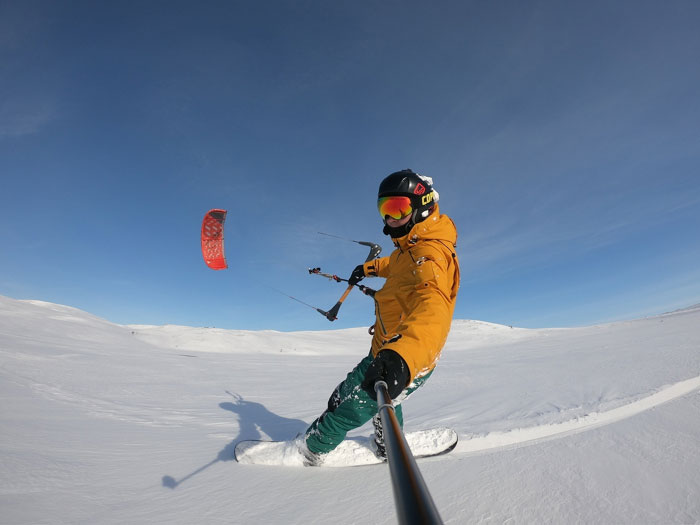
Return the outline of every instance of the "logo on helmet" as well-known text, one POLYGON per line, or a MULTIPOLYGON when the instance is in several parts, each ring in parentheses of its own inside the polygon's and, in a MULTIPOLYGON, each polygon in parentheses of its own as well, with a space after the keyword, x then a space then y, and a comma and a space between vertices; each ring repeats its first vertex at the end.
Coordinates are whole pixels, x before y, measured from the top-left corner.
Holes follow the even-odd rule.
POLYGON ((417 195, 422 195, 424 194, 426 190, 425 186, 420 183, 418 183, 415 188, 414 190, 414 194, 417 195))

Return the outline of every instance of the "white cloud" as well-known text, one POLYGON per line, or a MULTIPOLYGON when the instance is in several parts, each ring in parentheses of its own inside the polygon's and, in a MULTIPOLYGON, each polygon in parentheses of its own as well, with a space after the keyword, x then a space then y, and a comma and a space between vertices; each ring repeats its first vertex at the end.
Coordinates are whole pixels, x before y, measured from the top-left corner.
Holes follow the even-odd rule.
POLYGON ((38 132, 53 119, 56 113, 54 105, 46 101, 39 101, 28 99, 4 102, 0 107, 0 139, 30 135, 38 132))

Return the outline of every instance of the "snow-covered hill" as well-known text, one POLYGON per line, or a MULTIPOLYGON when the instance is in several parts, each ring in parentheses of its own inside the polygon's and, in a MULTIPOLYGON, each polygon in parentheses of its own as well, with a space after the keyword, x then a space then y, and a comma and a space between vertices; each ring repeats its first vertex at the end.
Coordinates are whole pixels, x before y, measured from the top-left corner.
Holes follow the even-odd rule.
MULTIPOLYGON (((240 439, 263 438, 286 439, 303 430, 323 409, 330 391, 368 350, 369 338, 365 328, 318 332, 232 331, 174 326, 120 326, 67 306, 0 297, 0 523, 378 523, 396 523, 388 468, 384 465, 346 469, 323 469, 244 466, 232 461, 232 445, 240 439)), ((699 523, 700 511, 700 306, 652 318, 583 328, 527 330, 474 321, 456 320, 438 369, 428 383, 405 404, 406 429, 449 425, 460 433, 460 444, 451 455, 422 461, 419 466, 446 523, 699 523)))

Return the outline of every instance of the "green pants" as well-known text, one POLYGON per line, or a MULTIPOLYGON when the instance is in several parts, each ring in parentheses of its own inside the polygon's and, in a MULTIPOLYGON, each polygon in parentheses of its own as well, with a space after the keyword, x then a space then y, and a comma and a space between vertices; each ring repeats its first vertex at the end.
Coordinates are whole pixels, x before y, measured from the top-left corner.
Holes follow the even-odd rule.
MULTIPOLYGON (((329 398, 328 407, 320 417, 314 421, 306 432, 306 444, 310 451, 317 453, 327 453, 337 447, 345 438, 347 432, 363 425, 377 414, 378 405, 360 386, 367 370, 373 359, 371 351, 347 376, 345 380, 338 385, 329 398)), ((414 380, 394 401, 396 416, 401 426, 403 426, 402 410, 400 402, 422 385, 433 372, 414 380)))

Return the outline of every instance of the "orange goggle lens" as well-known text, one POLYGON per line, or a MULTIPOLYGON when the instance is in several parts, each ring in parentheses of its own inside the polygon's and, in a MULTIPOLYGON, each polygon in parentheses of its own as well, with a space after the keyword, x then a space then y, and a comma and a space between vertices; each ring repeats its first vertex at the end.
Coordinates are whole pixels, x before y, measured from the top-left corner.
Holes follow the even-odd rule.
POLYGON ((404 196, 390 196, 388 197, 383 197, 378 199, 378 209, 381 217, 384 219, 387 215, 397 220, 401 219, 411 214, 413 210, 410 199, 404 196))

